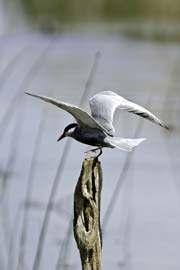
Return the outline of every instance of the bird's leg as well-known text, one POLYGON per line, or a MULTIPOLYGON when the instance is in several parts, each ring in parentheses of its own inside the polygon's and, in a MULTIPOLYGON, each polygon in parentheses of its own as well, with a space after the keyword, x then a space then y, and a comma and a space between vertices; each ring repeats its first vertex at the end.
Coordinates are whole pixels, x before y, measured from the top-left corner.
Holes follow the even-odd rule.
POLYGON ((100 150, 99 154, 95 157, 98 158, 101 154, 102 156, 102 149, 101 145, 98 149, 100 150))
POLYGON ((101 148, 99 146, 98 148, 94 148, 84 152, 84 153, 95 152, 101 148))
POLYGON ((102 153, 102 147, 101 146, 93 149, 91 149, 83 153, 96 152, 98 150, 100 150, 99 154, 96 156, 96 158, 100 156, 102 153))

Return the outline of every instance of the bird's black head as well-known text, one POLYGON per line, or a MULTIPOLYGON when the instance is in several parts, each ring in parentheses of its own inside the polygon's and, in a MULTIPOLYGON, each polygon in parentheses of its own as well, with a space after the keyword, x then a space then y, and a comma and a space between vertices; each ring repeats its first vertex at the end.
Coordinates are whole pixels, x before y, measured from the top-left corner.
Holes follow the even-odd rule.
POLYGON ((77 123, 72 123, 67 126, 65 128, 62 134, 58 139, 57 141, 59 141, 64 138, 67 137, 71 137, 72 134, 74 130, 77 126, 77 123))

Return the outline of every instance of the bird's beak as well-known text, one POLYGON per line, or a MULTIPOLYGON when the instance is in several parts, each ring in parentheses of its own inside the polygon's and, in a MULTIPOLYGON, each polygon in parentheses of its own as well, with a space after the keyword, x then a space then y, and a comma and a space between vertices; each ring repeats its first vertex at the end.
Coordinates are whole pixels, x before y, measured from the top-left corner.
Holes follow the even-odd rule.
POLYGON ((61 140, 65 137, 64 132, 57 140, 57 142, 61 140))

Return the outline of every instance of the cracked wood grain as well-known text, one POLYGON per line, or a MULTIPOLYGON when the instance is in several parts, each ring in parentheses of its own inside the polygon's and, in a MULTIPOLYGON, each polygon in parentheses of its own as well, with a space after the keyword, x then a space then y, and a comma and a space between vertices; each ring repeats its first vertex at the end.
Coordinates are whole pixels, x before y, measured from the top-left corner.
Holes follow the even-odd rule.
POLYGON ((101 263, 102 243, 101 239, 100 216, 100 201, 101 197, 102 177, 102 172, 100 163, 97 158, 89 158, 84 160, 82 167, 81 173, 76 186, 74 194, 74 220, 73 225, 74 231, 74 235, 80 254, 81 262, 82 266, 82 270, 101 270, 101 263))

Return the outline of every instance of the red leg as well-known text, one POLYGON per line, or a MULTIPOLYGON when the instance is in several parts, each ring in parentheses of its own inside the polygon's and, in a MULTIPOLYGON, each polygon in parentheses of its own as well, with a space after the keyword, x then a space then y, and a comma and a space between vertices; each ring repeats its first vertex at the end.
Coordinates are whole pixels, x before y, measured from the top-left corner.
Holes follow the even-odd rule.
POLYGON ((96 156, 99 157, 102 153, 102 147, 101 146, 93 149, 91 149, 83 153, 96 152, 98 150, 100 150, 99 154, 96 156))
POLYGON ((99 146, 98 148, 94 148, 84 152, 84 153, 95 152, 101 148, 99 146))
POLYGON ((95 157, 98 158, 101 154, 102 156, 102 147, 97 148, 100 150, 99 154, 95 157))

